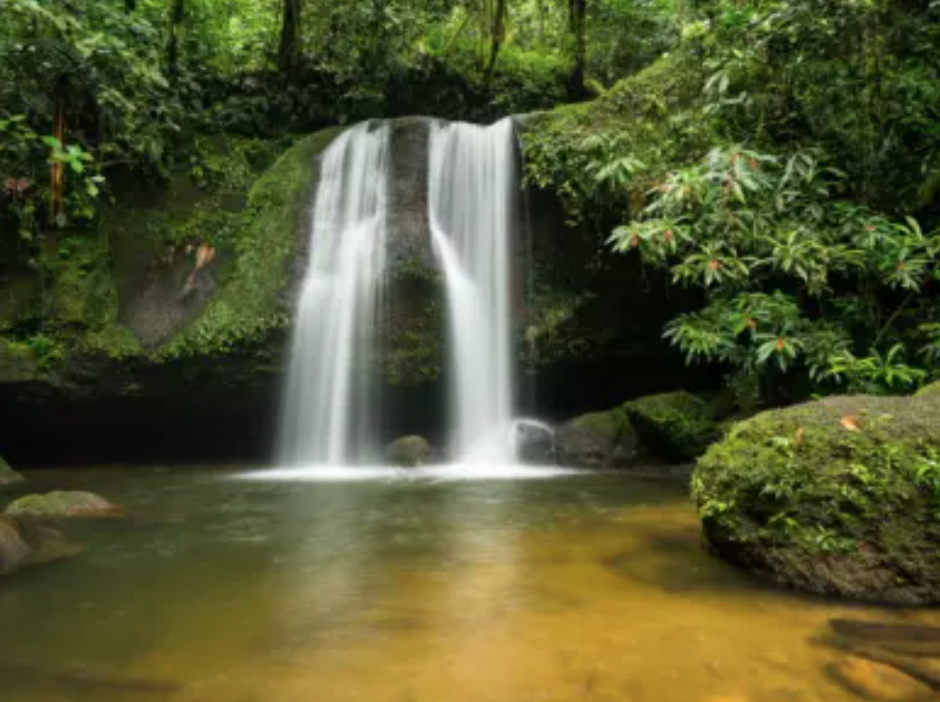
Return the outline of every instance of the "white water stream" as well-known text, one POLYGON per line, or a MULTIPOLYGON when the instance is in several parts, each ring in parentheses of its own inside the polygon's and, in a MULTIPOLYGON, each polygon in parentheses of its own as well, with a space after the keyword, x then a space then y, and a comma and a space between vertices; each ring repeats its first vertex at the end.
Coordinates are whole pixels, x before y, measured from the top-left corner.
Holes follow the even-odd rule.
POLYGON ((429 214, 432 237, 446 283, 452 385, 449 390, 452 406, 452 453, 460 463, 506 464, 512 460, 509 436, 513 406, 512 353, 510 295, 510 257, 514 217, 513 206, 517 183, 512 120, 506 119, 488 128, 464 123, 434 123, 430 137, 429 214))
POLYGON ((376 449, 379 440, 377 402, 368 381, 367 365, 373 350, 375 325, 381 310, 386 248, 389 126, 382 123, 364 123, 351 128, 337 138, 324 155, 314 205, 308 264, 296 318, 281 425, 280 465, 344 465, 374 457, 362 452, 376 449))

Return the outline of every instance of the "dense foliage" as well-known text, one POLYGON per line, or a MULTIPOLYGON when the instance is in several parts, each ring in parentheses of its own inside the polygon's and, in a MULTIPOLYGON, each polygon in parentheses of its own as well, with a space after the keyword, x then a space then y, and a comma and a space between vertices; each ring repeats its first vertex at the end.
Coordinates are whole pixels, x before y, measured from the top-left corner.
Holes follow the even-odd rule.
MULTIPOLYGON (((366 118, 418 113, 479 120, 571 103, 528 120, 525 147, 530 182, 559 194, 571 222, 597 231, 599 252, 613 250, 670 273, 674 284, 697 290, 701 305, 669 323, 663 334, 690 360, 720 367, 743 400, 776 401, 814 391, 894 392, 914 388, 940 369, 940 326, 936 292, 940 276, 940 3, 936 0, 566 0, 333 0, 98 0, 0 0, 0 254, 4 279, 27 270, 49 280, 85 275, 108 256, 107 234, 100 236, 100 212, 140 186, 163 183, 182 174, 212 196, 189 226, 162 228, 168 246, 239 249, 244 231, 220 204, 226 195, 245 193, 258 171, 295 134, 366 118)), ((47 330, 29 328, 30 344, 49 350, 47 330)))
POLYGON ((703 2, 682 21, 682 37, 670 56, 622 83, 592 106, 539 119, 526 140, 530 180, 561 192, 572 220, 595 226, 615 250, 671 272, 674 284, 700 289, 703 306, 670 322, 664 335, 693 362, 713 362, 729 371, 733 387, 770 402, 813 389, 888 392, 910 390, 938 371, 937 302, 940 197, 940 3, 830 0, 791 1, 703 2))
POLYGON ((200 212, 183 224, 176 216, 158 217, 148 208, 146 234, 169 248, 241 251, 254 230, 232 214, 225 198, 244 198, 255 177, 296 135, 372 117, 418 114, 485 120, 581 98, 654 59, 677 33, 671 1, 570 0, 566 3, 531 0, 213 0, 0 0, 0 283, 10 288, 22 280, 39 278, 40 302, 30 291, 30 313, 4 319, 3 327, 50 366, 61 357, 70 329, 87 321, 79 311, 95 310, 94 323, 114 323, 114 285, 107 282, 115 250, 103 214, 132 210, 138 193, 176 187, 181 176, 201 191, 200 212), (93 293, 80 287, 101 278, 93 293))

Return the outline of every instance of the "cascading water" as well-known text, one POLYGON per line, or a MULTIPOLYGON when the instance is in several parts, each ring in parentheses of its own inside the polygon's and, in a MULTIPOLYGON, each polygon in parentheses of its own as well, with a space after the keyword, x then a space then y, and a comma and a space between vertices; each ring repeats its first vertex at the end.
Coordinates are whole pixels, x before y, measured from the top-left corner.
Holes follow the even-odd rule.
POLYGON ((509 118, 487 128, 463 123, 435 123, 430 131, 429 218, 435 250, 445 277, 452 362, 453 443, 457 460, 469 463, 506 463, 512 459, 509 437, 513 406, 510 307, 510 256, 514 218, 513 204, 517 187, 513 124, 509 118))
POLYGON ((377 403, 372 396, 365 368, 373 346, 372 332, 381 307, 382 279, 385 266, 389 128, 386 124, 362 123, 340 135, 324 154, 314 206, 307 270, 297 313, 281 424, 280 457, 282 465, 344 465, 364 459, 361 451, 378 444, 377 403))

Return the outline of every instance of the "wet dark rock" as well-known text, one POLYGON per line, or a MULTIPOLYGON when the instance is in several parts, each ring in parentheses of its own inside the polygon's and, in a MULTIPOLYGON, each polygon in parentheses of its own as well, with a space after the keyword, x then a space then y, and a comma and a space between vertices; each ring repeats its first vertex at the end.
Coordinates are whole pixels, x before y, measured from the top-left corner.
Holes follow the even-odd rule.
POLYGON ((73 491, 55 491, 44 494, 32 494, 17 499, 7 507, 6 515, 12 517, 23 517, 41 519, 76 518, 110 518, 123 516, 124 510, 93 493, 73 491))
POLYGON ((850 691, 863 698, 875 702, 911 702, 933 698, 930 688, 901 671, 887 665, 852 656, 830 665, 830 673, 834 679, 850 691))
POLYGON ((8 574, 25 567, 56 560, 73 555, 81 550, 79 547, 69 545, 61 533, 31 520, 14 518, 6 515, 0 515, 0 575, 8 574))
POLYGON ((863 621, 858 620, 832 619, 829 623, 834 634, 856 644, 873 645, 891 652, 914 655, 940 657, 940 627, 921 625, 863 621))
POLYGON ((551 427, 540 423, 521 420, 515 423, 513 427, 513 441, 516 459, 522 463, 536 465, 554 465, 557 459, 555 441, 555 432, 551 427))
POLYGON ((386 447, 386 460, 393 466, 410 468, 424 466, 430 461, 432 454, 432 447, 427 440, 419 436, 406 436, 395 440, 386 447))

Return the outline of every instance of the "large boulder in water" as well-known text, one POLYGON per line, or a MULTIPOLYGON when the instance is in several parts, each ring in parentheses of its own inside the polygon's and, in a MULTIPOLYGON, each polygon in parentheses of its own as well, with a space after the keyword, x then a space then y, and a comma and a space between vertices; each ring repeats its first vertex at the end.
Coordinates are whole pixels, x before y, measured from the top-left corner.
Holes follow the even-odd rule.
POLYGON ((645 447, 663 459, 680 462, 691 460, 701 455, 710 443, 718 437, 719 431, 713 409, 706 400, 687 392, 680 391, 643 397, 625 404, 623 408, 645 447))
POLYGON ((23 482, 24 480, 23 476, 18 473, 11 468, 1 456, 0 458, 0 487, 7 485, 11 485, 23 482))
POLYGON ((559 464, 568 467, 596 469, 618 468, 628 466, 636 457, 638 445, 637 435, 622 408, 616 408, 609 411, 586 414, 564 423, 557 429, 555 438, 557 454, 559 464))
POLYGON ((430 461, 432 454, 432 448, 427 440, 419 436, 406 436, 395 440, 386 447, 386 459, 392 466, 413 468, 425 465, 430 461))
POLYGON ((701 515, 706 541, 717 555, 778 583, 814 593, 897 604, 934 604, 940 602, 940 439, 940 394, 928 394, 913 398, 838 397, 764 413, 736 425, 699 460, 693 476, 692 493, 701 515))
POLYGON ((124 510, 93 493, 72 491, 55 491, 44 494, 34 494, 21 497, 9 505, 6 511, 7 516, 45 519, 68 518, 108 518, 122 516, 124 510))

